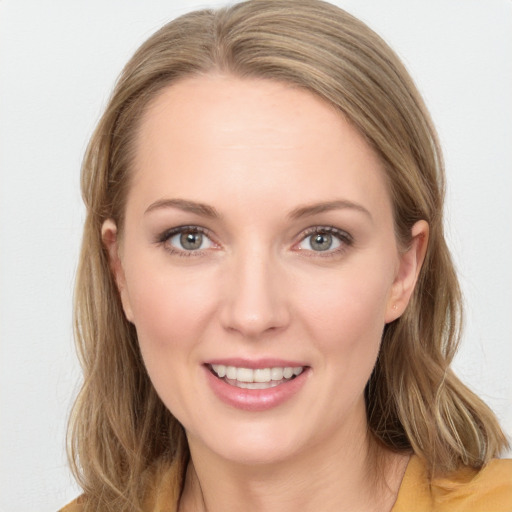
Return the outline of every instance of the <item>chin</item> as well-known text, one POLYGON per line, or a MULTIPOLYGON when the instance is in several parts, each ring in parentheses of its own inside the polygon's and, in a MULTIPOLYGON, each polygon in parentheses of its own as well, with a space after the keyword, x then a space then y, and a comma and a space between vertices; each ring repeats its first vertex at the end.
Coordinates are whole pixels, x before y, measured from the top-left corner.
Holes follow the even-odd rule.
POLYGON ((242 447, 237 443, 227 449, 224 447, 224 456, 225 459, 233 463, 243 465, 248 465, 252 467, 273 465, 281 463, 292 458, 297 450, 292 450, 285 446, 278 446, 272 443, 261 443, 257 444, 255 443, 249 446, 245 443, 242 447))
POLYGON ((259 421, 254 425, 241 425, 234 428, 227 428, 218 433, 210 432, 203 439, 192 436, 188 436, 192 452, 195 444, 206 446, 208 450, 216 456, 235 464, 257 466, 262 466, 280 463, 292 458, 300 451, 300 441, 295 436, 291 435, 289 429, 284 429, 268 425, 262 427, 259 421))

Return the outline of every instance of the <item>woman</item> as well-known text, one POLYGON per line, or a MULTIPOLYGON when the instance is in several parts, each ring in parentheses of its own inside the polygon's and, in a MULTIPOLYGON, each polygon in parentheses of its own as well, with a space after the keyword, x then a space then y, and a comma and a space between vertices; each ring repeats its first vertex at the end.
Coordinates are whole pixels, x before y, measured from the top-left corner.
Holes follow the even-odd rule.
POLYGON ((459 334, 461 301, 457 281, 443 234, 442 210, 444 178, 441 154, 428 113, 407 72, 387 45, 363 24, 338 8, 315 0, 254 0, 219 11, 199 11, 173 21, 149 39, 126 66, 91 142, 84 162, 82 188, 88 213, 76 290, 76 332, 86 378, 70 424, 71 459, 85 495, 64 510, 292 510, 510 510, 512 506, 511 462, 492 460, 508 445, 492 412, 454 376, 450 369, 459 334))

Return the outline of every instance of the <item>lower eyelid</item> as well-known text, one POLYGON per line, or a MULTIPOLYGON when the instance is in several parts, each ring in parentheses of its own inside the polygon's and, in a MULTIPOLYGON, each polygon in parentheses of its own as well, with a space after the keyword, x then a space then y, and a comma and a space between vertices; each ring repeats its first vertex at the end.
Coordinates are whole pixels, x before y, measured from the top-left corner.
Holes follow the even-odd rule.
POLYGON ((302 232, 300 240, 294 245, 305 257, 322 257, 326 258, 339 256, 346 251, 349 247, 353 245, 353 237, 348 233, 332 226, 316 226, 302 232), (328 234, 334 237, 337 241, 337 246, 323 251, 321 250, 315 250, 312 248, 298 247, 309 238, 316 234, 328 234))
MULTIPOLYGON (((185 256, 200 255, 209 249, 219 247, 217 243, 207 230, 198 226, 190 225, 186 225, 166 230, 156 237, 155 242, 159 244, 165 245, 167 250, 172 253, 185 256), (169 243, 171 239, 187 231, 201 234, 209 240, 209 247, 201 249, 192 249, 194 250, 181 249, 169 243)), ((333 249, 327 249, 324 251, 316 251, 312 249, 302 249, 303 251, 311 253, 312 256, 330 256, 335 255, 344 251, 353 244, 353 238, 349 233, 331 226, 319 226, 302 232, 300 241, 293 245, 297 246, 313 235, 325 233, 332 236, 338 241, 339 245, 333 249)))
POLYGON ((166 230, 156 236, 155 241, 156 244, 163 246, 166 251, 174 255, 183 256, 198 256, 203 254, 211 248, 217 246, 216 242, 207 230, 198 226, 190 225, 183 226, 180 226, 166 230), (184 233, 185 232, 189 232, 201 234, 204 237, 209 241, 209 246, 205 248, 192 249, 188 250, 184 248, 180 248, 177 244, 171 243, 172 239, 184 233))

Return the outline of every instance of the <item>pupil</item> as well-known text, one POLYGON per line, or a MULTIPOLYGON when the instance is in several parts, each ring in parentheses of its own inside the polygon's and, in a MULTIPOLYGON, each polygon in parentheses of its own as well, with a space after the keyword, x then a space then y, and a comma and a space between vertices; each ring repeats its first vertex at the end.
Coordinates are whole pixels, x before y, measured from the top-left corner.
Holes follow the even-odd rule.
POLYGON ((311 241, 311 247, 315 250, 319 251, 323 251, 327 250, 331 247, 332 243, 332 235, 328 234, 316 234, 311 241))
POLYGON ((197 249, 201 246, 202 240, 202 233, 197 233, 190 232, 186 233, 182 233, 180 237, 180 242, 183 248, 189 250, 193 250, 197 249))

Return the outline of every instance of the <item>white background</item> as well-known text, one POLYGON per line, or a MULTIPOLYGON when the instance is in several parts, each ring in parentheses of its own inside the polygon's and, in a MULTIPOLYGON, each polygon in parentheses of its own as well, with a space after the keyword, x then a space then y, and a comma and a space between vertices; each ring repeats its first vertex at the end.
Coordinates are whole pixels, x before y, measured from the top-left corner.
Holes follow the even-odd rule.
MULTIPOLYGON (((0 0, 0 497, 0 512, 55 511, 78 493, 67 470, 65 455, 65 425, 79 377, 71 333, 72 292, 83 214, 79 192, 79 168, 84 149, 118 73, 138 45, 165 22, 183 12, 213 3, 181 0, 0 0)), ((447 230, 467 301, 467 329, 455 369, 496 411, 509 435, 512 431, 512 4, 511 0, 338 0, 338 4, 367 22, 395 48, 410 70, 430 108, 445 151, 449 188, 448 193, 447 230)))

